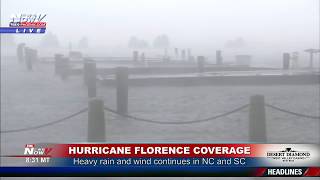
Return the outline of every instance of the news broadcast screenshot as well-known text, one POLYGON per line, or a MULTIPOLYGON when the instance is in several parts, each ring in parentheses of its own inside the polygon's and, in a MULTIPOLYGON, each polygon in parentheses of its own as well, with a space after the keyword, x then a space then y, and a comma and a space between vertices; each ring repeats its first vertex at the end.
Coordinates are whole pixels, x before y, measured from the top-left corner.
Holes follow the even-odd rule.
POLYGON ((82 179, 137 180, 143 179, 160 180, 255 180, 280 179, 291 180, 320 179, 320 0, 27 0, 0 0, 1 76, 0 166, 0 180, 40 180, 82 179))

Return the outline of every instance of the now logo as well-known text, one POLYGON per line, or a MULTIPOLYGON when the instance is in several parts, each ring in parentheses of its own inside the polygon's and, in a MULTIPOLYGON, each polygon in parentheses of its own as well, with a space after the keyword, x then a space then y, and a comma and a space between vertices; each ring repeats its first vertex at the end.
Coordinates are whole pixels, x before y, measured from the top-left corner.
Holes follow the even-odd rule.
POLYGON ((49 154, 52 150, 52 148, 41 148, 43 147, 38 148, 33 144, 27 144, 24 151, 24 155, 49 155, 49 154))

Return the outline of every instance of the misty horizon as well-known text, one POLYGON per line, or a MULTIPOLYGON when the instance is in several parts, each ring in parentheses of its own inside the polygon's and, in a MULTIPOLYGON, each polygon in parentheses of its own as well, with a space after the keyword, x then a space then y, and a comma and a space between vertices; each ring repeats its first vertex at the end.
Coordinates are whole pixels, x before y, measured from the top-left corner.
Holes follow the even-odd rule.
MULTIPOLYGON (((278 1, 274 0, 262 1, 247 0, 239 1, 234 0, 220 1, 203 0, 197 1, 192 0, 150 1, 143 0, 131 1, 126 0, 114 1, 48 1, 45 2, 37 0, 25 1, 10 0, 1 2, 1 27, 8 26, 12 14, 27 13, 41 13, 46 14, 47 32, 56 34, 62 47, 67 47, 70 43, 75 44, 83 37, 88 37, 91 47, 126 47, 130 37, 134 36, 147 42, 151 48, 152 43, 157 36, 164 34, 169 37, 171 47, 214 49, 222 49, 227 47, 226 43, 242 38, 245 42, 244 49, 258 49, 263 50, 264 48, 290 50, 319 47, 319 10, 319 1, 288 0, 278 1)), ((16 42, 25 42, 37 47, 44 35, 35 35, 31 38, 23 35, 15 35, 16 42)))

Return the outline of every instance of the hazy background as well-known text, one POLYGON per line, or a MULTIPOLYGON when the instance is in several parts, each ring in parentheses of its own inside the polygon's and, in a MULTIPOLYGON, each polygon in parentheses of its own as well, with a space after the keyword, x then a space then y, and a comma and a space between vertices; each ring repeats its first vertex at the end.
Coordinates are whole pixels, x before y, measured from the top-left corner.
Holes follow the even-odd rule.
MULTIPOLYGON (((90 0, 86 1, 72 0, 30 0, 26 1, 16 0, 1 0, 1 26, 8 26, 11 15, 21 13, 46 13, 47 31, 57 35, 61 45, 67 47, 69 42, 78 41, 82 36, 87 36, 91 47, 126 47, 130 36, 134 36, 151 42, 158 34, 168 34, 172 47, 190 47, 199 52, 224 48, 227 41, 242 38, 246 43, 245 48, 262 51, 267 47, 269 52, 276 51, 287 51, 319 47, 319 0, 313 0, 190 0, 90 0)), ((44 35, 15 35, 16 41, 29 41, 32 45, 36 45, 44 35)))

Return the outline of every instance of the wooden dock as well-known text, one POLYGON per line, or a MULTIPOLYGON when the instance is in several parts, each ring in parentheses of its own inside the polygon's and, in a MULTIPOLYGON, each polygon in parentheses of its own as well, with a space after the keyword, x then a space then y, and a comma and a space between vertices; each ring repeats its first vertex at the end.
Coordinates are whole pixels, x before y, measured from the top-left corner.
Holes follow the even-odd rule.
MULTIPOLYGON (((288 73, 279 71, 277 72, 273 71, 257 72, 252 71, 250 72, 233 72, 199 73, 181 74, 161 75, 157 74, 153 75, 130 75, 128 81, 129 85, 136 86, 186 86, 209 85, 299 85, 316 84, 320 84, 320 73, 306 73, 300 72, 288 73)), ((98 78, 99 81, 108 86, 115 86, 115 79, 114 75, 99 75, 98 78)))
MULTIPOLYGON (((129 74, 143 74, 148 75, 157 74, 181 74, 192 73, 196 73, 199 71, 198 67, 194 66, 172 66, 166 67, 158 66, 155 66, 151 67, 128 67, 128 70, 129 74)), ((233 71, 244 71, 242 72, 249 71, 274 70, 278 70, 274 68, 247 67, 243 66, 221 66, 209 65, 205 67, 204 68, 203 72, 215 72, 228 71, 226 72, 233 71)), ((108 75, 115 74, 115 67, 107 67, 105 68, 101 67, 97 67, 97 73, 103 75, 108 75)), ((83 69, 82 67, 80 68, 77 67, 70 69, 70 75, 79 75, 83 73, 83 69)))

